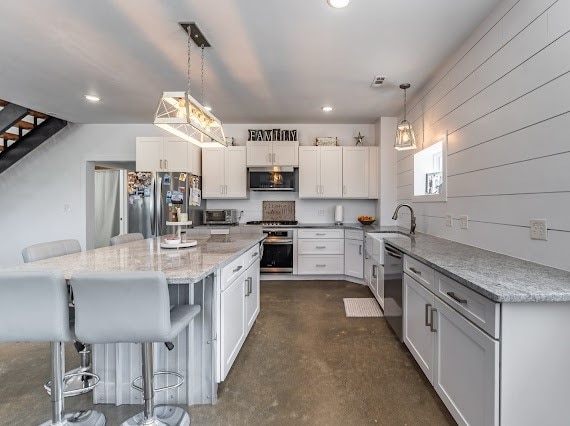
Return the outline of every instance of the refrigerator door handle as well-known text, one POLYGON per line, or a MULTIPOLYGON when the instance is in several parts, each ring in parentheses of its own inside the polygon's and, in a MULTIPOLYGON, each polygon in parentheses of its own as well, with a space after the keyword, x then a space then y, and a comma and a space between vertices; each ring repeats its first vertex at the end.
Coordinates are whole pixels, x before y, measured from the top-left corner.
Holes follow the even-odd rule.
POLYGON ((150 203, 150 208, 151 230, 151 234, 153 234, 154 235, 156 227, 156 214, 155 209, 157 196, 156 191, 157 191, 156 182, 156 177, 153 181, 151 196, 150 203))
POLYGON ((155 200, 154 207, 156 220, 155 221, 155 225, 154 236, 156 237, 160 236, 160 232, 162 221, 162 178, 157 176, 156 179, 157 196, 155 200))

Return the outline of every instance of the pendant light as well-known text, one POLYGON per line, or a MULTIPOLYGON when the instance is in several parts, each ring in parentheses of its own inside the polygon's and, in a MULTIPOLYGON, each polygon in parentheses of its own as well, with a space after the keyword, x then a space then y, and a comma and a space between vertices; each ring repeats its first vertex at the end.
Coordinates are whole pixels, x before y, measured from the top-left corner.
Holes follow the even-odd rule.
POLYGON ((397 150, 407 150, 416 149, 415 137, 412 126, 406 119, 406 90, 411 87, 409 83, 405 83, 400 85, 399 87, 404 90, 404 119, 398 124, 395 142, 393 147, 397 150))
POLYGON ((187 68, 187 92, 163 92, 154 119, 154 124, 181 138, 200 146, 205 143, 214 142, 227 146, 221 121, 218 119, 191 95, 191 44, 194 40, 202 50, 201 76, 202 92, 202 103, 204 90, 204 48, 210 46, 194 23, 181 23, 182 28, 188 33, 187 47, 188 51, 187 68))

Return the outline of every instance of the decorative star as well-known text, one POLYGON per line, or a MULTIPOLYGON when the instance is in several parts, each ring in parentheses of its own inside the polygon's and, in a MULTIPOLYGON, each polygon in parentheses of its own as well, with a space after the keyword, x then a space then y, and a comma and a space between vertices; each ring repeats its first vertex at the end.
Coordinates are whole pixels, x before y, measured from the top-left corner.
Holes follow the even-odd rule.
POLYGON ((356 145, 363 145, 363 139, 366 137, 360 134, 362 133, 359 132, 358 136, 354 137, 354 138, 356 141, 356 145))

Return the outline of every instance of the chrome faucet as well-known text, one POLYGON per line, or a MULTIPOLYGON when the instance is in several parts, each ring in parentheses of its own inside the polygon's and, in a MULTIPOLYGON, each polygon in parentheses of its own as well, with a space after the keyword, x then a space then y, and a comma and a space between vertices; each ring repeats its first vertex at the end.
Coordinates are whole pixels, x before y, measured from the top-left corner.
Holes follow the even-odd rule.
POLYGON ((412 207, 408 204, 403 203, 403 204, 398 205, 392 217, 393 221, 398 219, 398 212, 401 207, 408 207, 411 213, 411 219, 410 234, 415 234, 416 222, 416 218, 412 207))

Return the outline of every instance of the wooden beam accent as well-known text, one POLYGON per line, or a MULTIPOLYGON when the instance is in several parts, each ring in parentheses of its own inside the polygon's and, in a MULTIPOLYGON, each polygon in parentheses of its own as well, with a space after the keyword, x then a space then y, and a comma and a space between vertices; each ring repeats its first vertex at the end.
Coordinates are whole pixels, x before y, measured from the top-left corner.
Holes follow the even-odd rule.
POLYGON ((3 107, 8 105, 8 102, 4 100, 0 99, 0 106, 4 106, 3 107))
POLYGON ((6 132, 2 134, 1 133, 0 138, 7 140, 17 141, 19 139, 19 135, 6 132))
POLYGON ((34 117, 45 119, 49 118, 48 117, 47 115, 36 111, 30 110, 29 110, 28 114, 34 117))
POLYGON ((31 130, 34 128, 34 124, 26 121, 21 120, 23 121, 18 122, 15 127, 17 127, 21 129, 30 130, 31 130))

